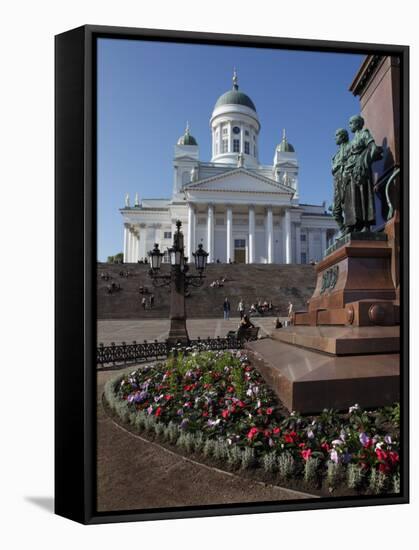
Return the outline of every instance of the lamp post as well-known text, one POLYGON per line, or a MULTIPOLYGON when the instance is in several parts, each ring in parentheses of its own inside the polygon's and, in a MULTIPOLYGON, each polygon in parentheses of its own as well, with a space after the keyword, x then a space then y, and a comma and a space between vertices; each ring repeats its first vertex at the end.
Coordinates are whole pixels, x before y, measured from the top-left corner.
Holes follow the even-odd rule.
POLYGON ((205 276, 203 275, 206 265, 208 253, 204 251, 201 243, 197 250, 193 255, 198 275, 188 275, 189 267, 187 263, 188 258, 184 257, 184 245, 183 234, 180 229, 182 224, 179 220, 176 223, 177 230, 174 235, 172 247, 168 249, 171 267, 170 274, 166 275, 159 274, 162 260, 164 253, 160 252, 157 242, 154 246, 154 249, 148 253, 151 267, 149 274, 155 287, 170 286, 171 291, 170 310, 170 328, 167 343, 173 345, 178 343, 187 344, 189 340, 186 323, 185 292, 189 286, 199 287, 203 284, 205 276))

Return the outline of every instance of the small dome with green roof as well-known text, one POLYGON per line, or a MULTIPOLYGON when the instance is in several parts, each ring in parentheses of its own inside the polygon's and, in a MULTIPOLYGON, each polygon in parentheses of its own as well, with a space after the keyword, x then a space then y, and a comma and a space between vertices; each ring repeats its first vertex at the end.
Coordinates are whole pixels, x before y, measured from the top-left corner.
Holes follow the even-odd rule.
POLYGON ((291 152, 295 152, 293 145, 288 142, 286 136, 285 129, 283 129, 283 136, 280 144, 278 145, 277 149, 279 152, 283 152, 287 153, 291 152))
POLYGON ((253 102, 249 96, 239 90, 238 84, 238 80, 237 76, 236 71, 234 71, 233 80, 233 89, 226 92, 218 98, 214 108, 215 109, 218 107, 225 105, 242 105, 247 107, 251 109, 256 112, 256 108, 253 102))
POLYGON ((187 124, 184 135, 179 138, 177 144, 180 145, 193 146, 197 146, 198 144, 196 140, 190 133, 189 123, 187 123, 187 124))

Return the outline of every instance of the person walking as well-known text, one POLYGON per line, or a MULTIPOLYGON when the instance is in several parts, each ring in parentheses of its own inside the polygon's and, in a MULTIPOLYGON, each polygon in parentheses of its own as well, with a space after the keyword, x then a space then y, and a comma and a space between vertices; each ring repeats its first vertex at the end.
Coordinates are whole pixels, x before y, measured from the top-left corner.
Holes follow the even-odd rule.
POLYGON ((154 304, 154 294, 151 294, 149 301, 150 303, 150 308, 153 308, 154 304))
POLYGON ((293 305, 290 301, 288 305, 288 319, 289 319, 288 323, 291 324, 292 322, 294 310, 293 309, 293 305))
POLYGON ((146 308, 146 300, 145 296, 144 296, 141 301, 142 306, 145 311, 146 308))
POLYGON ((238 305, 238 308, 237 308, 240 315, 240 319, 244 319, 243 318, 245 311, 245 305, 243 299, 241 298, 238 305))
POLYGON ((227 297, 226 296, 223 305, 224 318, 225 320, 229 320, 230 314, 230 303, 227 297))

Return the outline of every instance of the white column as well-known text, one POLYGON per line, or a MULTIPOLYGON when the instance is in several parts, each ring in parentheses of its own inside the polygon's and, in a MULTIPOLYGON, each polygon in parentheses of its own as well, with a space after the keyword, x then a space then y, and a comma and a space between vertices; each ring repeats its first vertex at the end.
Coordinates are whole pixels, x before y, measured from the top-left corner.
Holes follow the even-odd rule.
POLYGON ((248 252, 249 250, 248 257, 248 263, 254 263, 255 259, 255 211, 254 206, 250 205, 248 214, 249 220, 249 235, 248 252))
POLYGON ((128 263, 128 253, 129 233, 129 224, 125 223, 124 224, 124 235, 123 254, 123 261, 124 263, 128 263))
POLYGON ((299 264, 301 263, 301 226, 297 223, 295 227, 296 241, 296 263, 299 264))
POLYGON ((132 262, 133 254, 133 235, 132 228, 129 229, 128 242, 128 263, 130 263, 132 262))
POLYGON ((135 231, 134 236, 134 242, 133 259, 133 263, 137 263, 138 262, 139 244, 139 235, 138 231, 135 231))
POLYGON ((284 253, 283 255, 284 263, 288 264, 292 263, 291 242, 291 224, 290 211, 286 209, 282 220, 283 242, 283 247, 284 253))
POLYGON ((268 207, 266 214, 266 226, 265 228, 267 248, 267 263, 271 264, 274 263, 274 254, 273 231, 273 216, 272 207, 268 207))
POLYGON ((187 254, 189 262, 193 262, 193 252, 195 252, 196 245, 195 242, 195 213, 194 208, 190 203, 188 206, 188 235, 187 254))
POLYGON ((139 244, 138 259, 144 260, 147 256, 146 243, 147 228, 145 227, 140 229, 139 230, 139 244))
POLYGON ((226 256, 226 261, 227 263, 231 260, 233 263, 234 259, 233 234, 233 222, 232 207, 228 205, 227 209, 226 224, 226 251, 227 249, 226 256))
POLYGON ((324 257, 327 246, 326 231, 326 229, 322 229, 321 232, 321 259, 324 257))
POLYGON ((209 255, 208 258, 208 262, 210 263, 214 262, 214 210, 213 205, 209 204, 207 214, 207 245, 208 249, 207 251, 209 255))

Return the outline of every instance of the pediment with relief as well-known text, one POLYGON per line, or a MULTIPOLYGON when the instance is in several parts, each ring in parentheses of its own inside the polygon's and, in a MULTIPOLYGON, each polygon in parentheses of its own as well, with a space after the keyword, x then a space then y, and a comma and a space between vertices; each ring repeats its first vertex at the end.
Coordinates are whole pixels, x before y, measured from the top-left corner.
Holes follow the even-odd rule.
POLYGON ((277 193, 283 195, 294 195, 294 189, 275 181, 242 168, 238 168, 206 179, 185 184, 183 188, 184 191, 201 191, 234 192, 277 193))

